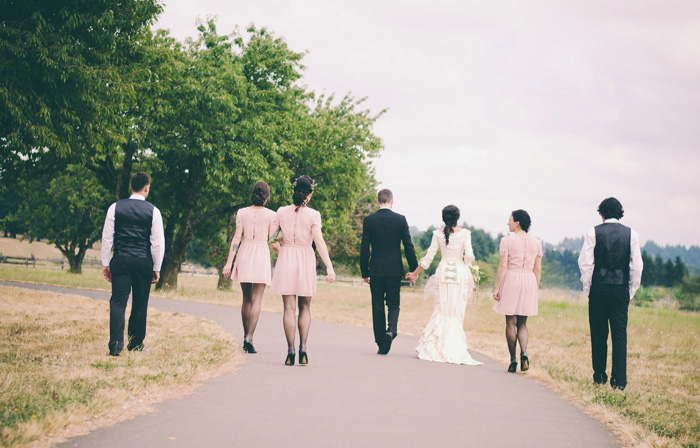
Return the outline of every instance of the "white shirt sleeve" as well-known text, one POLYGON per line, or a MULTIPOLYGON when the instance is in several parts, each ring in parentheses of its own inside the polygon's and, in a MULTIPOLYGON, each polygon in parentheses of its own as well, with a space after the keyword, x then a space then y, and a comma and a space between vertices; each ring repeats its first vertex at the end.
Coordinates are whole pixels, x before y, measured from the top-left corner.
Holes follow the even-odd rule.
POLYGON ((634 298, 635 293, 640 287, 643 268, 643 262, 640 248, 638 232, 631 230, 630 260, 630 272, 629 289, 630 299, 634 298))
POLYGON ((584 238, 584 242, 578 261, 581 274, 581 281, 583 285, 583 290, 585 295, 589 295, 594 267, 594 250, 596 242, 595 229, 591 228, 584 238))
POLYGON ((101 245, 101 260, 103 266, 110 266, 111 254, 113 245, 114 235, 115 208, 116 204, 114 203, 109 207, 107 212, 103 229, 101 245))
POLYGON ((160 272, 164 256, 165 243, 164 236, 164 232, 162 215, 160 211, 157 207, 154 207, 153 213, 151 233, 150 237, 151 247, 151 252, 153 263, 153 272, 160 272))

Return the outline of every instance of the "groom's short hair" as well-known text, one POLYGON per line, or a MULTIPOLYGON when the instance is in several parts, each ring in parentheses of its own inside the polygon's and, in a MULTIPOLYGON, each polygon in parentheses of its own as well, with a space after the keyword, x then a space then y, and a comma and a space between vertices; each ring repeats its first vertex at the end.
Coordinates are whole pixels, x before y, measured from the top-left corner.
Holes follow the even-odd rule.
POLYGON ((621 203, 614 197, 610 197, 602 201, 598 208, 598 212, 605 220, 610 219, 621 219, 624 214, 624 210, 621 203))
POLYGON ((150 174, 143 172, 137 172, 132 175, 130 183, 131 188, 132 192, 139 192, 143 190, 147 185, 150 185, 151 179, 150 174))
POLYGON ((393 193, 388 189, 383 189, 378 192, 378 202, 381 204, 386 204, 390 203, 393 199, 393 193))

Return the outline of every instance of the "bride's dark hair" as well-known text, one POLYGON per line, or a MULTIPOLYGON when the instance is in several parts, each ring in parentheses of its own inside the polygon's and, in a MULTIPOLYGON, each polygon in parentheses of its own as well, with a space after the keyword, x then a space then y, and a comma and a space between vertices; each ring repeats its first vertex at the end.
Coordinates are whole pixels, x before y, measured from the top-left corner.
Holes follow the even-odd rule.
POLYGON ((460 211, 458 207, 454 205, 449 205, 444 207, 442 211, 442 218, 445 225, 443 230, 445 237, 447 246, 449 243, 449 235, 454 232, 454 228, 457 224, 457 222, 460 216, 460 211))

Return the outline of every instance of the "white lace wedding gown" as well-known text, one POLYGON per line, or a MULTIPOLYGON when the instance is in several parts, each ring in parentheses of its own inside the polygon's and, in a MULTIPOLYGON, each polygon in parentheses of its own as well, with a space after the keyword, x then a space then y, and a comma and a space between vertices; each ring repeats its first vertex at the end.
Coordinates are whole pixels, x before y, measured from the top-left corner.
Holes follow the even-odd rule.
POLYGON ((432 315, 424 330, 416 350, 420 359, 432 361, 471 365, 482 365, 470 356, 463 327, 463 321, 468 300, 473 293, 474 281, 468 264, 474 260, 473 250, 471 244, 471 234, 466 228, 458 232, 450 235, 448 246, 442 230, 435 230, 426 256, 418 262, 425 270, 429 267, 439 248, 442 254, 442 258, 435 274, 429 278, 425 291, 426 297, 434 296, 435 306, 432 315))

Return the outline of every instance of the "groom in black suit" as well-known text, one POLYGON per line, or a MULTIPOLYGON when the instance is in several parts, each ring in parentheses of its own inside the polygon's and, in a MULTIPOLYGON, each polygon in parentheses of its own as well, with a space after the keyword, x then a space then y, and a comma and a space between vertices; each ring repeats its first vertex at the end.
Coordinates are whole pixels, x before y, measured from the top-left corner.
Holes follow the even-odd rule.
POLYGON ((400 304, 400 292, 401 282, 404 276, 404 269, 401 254, 401 245, 403 241, 404 251, 411 272, 417 268, 417 261, 406 218, 392 211, 393 195, 389 189, 382 189, 378 194, 379 211, 364 218, 360 258, 361 273, 365 282, 369 283, 372 296, 373 325, 375 341, 378 345, 380 354, 387 354, 396 335, 400 304), (388 324, 385 312, 385 303, 388 310, 388 324))

